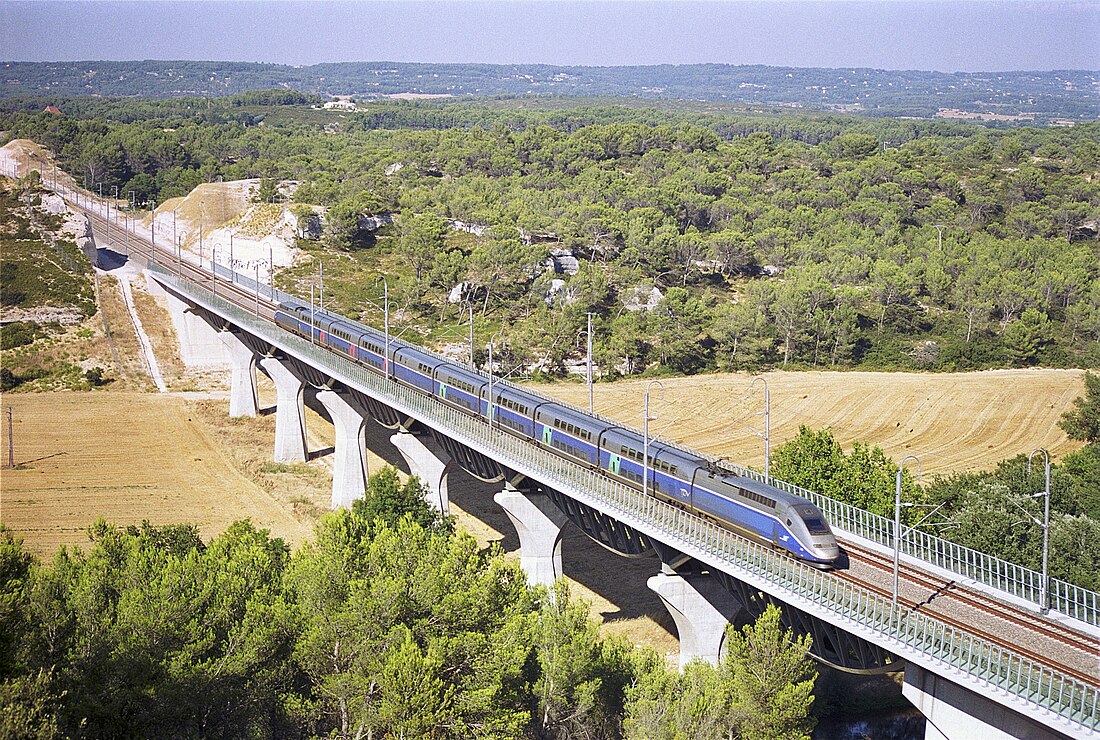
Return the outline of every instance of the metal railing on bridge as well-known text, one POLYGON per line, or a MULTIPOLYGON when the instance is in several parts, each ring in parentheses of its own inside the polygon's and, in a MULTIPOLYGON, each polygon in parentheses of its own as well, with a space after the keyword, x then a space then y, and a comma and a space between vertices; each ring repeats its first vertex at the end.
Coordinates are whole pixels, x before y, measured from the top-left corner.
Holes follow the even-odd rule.
POLYGON ((805 600, 834 615, 838 621, 857 626, 882 637, 885 648, 905 657, 961 672, 980 684, 990 685, 1092 731, 1100 728, 1100 690, 1040 663, 900 605, 869 590, 802 564, 659 500, 558 457, 429 397, 386 379, 303 338, 290 334, 188 281, 178 280, 170 270, 151 264, 166 283, 266 341, 314 364, 337 380, 357 388, 489 455, 504 465, 604 511, 643 531, 736 576, 769 583, 769 589, 795 600, 805 600))
MULTIPOLYGON (((919 530, 907 532, 899 545, 902 553, 1038 605, 1040 601, 1042 573, 943 539, 919 530)), ((853 534, 892 549, 894 542, 893 520, 774 478, 768 479, 760 473, 737 466, 731 466, 740 474, 762 481, 810 500, 820 507, 834 529, 853 534)), ((1051 609, 1094 626, 1100 625, 1100 593, 1051 577, 1049 598, 1051 609)))

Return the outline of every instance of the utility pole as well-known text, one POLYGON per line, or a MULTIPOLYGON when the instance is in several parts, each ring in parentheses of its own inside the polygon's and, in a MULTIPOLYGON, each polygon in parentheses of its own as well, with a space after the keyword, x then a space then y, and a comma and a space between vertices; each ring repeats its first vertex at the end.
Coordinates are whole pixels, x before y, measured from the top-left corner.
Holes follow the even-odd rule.
MULTIPOLYGON (((894 546, 893 569, 892 603, 896 605, 898 601, 900 546, 902 537, 901 530, 900 514, 902 506, 910 506, 914 504, 903 504, 901 500, 904 464, 910 459, 916 462, 918 467, 918 478, 920 474, 920 460, 914 455, 908 455, 900 461, 896 475, 895 498, 895 513, 893 531, 893 542, 894 546)), ((910 527, 910 531, 914 528, 910 527)))
POLYGON ((7 407, 8 435, 8 462, 6 467, 12 470, 15 466, 14 461, 13 428, 13 414, 11 406, 7 407))
POLYGON ((650 380, 646 387, 644 397, 643 420, 643 458, 642 462, 643 484, 643 497, 648 495, 649 463, 649 447, 650 443, 649 428, 649 422, 657 417, 651 417, 649 410, 649 399, 652 386, 657 385, 661 390, 661 401, 664 402, 664 390, 663 383, 659 380, 650 380))
POLYGON ((1050 609, 1048 556, 1049 552, 1050 506, 1051 482, 1051 472, 1049 452, 1042 448, 1037 448, 1029 455, 1027 469, 1030 475, 1032 458, 1038 453, 1042 453, 1045 459, 1044 470, 1044 491, 1033 494, 1033 497, 1044 497, 1044 517, 1041 524, 1035 517, 1031 517, 1034 522, 1042 527, 1043 535, 1042 570, 1042 578, 1040 592, 1040 610, 1042 614, 1047 614, 1050 609))
POLYGON ((770 393, 767 381, 763 376, 756 376, 750 385, 750 394, 758 381, 763 382, 764 392, 765 409, 764 411, 765 425, 763 437, 764 443, 765 469, 765 477, 770 480, 770 393))
POLYGON ((588 321, 587 326, 587 379, 588 391, 589 411, 590 415, 594 413, 593 386, 593 364, 592 351, 593 347, 592 326, 592 313, 588 313, 587 317, 588 321))

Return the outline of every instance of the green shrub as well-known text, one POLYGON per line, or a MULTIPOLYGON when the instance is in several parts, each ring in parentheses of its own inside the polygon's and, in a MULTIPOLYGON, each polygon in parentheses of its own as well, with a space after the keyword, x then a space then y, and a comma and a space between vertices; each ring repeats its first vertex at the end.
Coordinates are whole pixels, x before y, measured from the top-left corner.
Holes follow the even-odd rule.
POLYGON ((0 326, 0 350, 8 350, 30 344, 39 338, 48 335, 42 328, 33 322, 18 321, 0 326))

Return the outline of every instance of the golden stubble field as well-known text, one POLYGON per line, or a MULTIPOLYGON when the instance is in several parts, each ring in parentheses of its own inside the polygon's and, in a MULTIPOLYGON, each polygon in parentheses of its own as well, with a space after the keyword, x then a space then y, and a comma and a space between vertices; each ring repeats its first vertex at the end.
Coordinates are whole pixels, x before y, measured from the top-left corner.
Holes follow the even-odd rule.
MULTIPOLYGON (((764 374, 771 395, 770 432, 771 449, 797 435, 800 424, 816 429, 828 426, 847 449, 857 439, 878 445, 896 461, 909 454, 919 457, 923 473, 945 473, 992 468, 1001 460, 1044 446, 1055 458, 1080 447, 1056 425, 1061 416, 1085 390, 1082 370, 1022 369, 950 374, 851 372, 773 372, 764 374)), ((750 375, 725 374, 665 379, 650 388, 650 432, 733 462, 763 469, 764 462, 764 386, 750 375)), ((594 408, 598 412, 641 430, 646 381, 630 381, 594 386, 594 408)), ((538 390, 587 409, 588 393, 585 384, 561 383, 535 386, 538 390)))
MULTIPOLYGON (((145 518, 156 524, 196 523, 205 539, 215 536, 235 520, 246 518, 293 542, 301 541, 310 532, 310 525, 240 472, 209 428, 183 398, 139 392, 62 392, 43 394, 6 394, 3 406, 12 408, 15 461, 20 468, 3 470, 0 491, 0 521, 23 537, 29 549, 47 556, 62 544, 84 544, 86 527, 99 516, 119 525, 140 524, 145 518)), ((6 464, 8 435, 5 418, 2 441, 6 464)))

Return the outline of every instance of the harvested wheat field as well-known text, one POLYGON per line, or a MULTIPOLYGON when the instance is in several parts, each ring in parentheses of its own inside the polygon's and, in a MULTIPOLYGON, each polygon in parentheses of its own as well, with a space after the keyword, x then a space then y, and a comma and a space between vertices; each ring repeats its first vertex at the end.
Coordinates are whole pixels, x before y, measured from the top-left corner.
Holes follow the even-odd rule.
MULTIPOLYGON (((13 409, 14 458, 19 469, 3 469, 0 490, 0 521, 23 537, 29 550, 48 556, 60 545, 85 543, 84 529, 99 516, 119 525, 138 524, 145 518, 156 524, 188 522, 198 525, 204 540, 219 534, 234 520, 248 518, 291 543, 301 542, 311 531, 312 524, 245 477, 227 457, 219 441, 198 418, 193 419, 186 401, 177 397, 137 393, 66 393, 5 395, 4 406, 13 409)), ((5 417, 1 444, 6 464, 8 435, 5 417)))
MULTIPOLYGON (((992 468, 1001 460, 1044 446, 1055 458, 1080 447, 1056 425, 1060 417, 1085 390, 1082 370, 1026 369, 949 374, 850 372, 774 372, 763 374, 771 393, 771 449, 797 435, 800 424, 814 429, 828 427, 846 448, 859 439, 879 446, 896 461, 909 454, 918 456, 924 473, 945 473, 992 468)), ((764 394, 762 382, 750 391, 753 376, 741 373, 663 379, 664 393, 654 384, 650 394, 651 434, 677 441, 704 452, 763 469, 764 394)), ((640 429, 646 380, 595 385, 594 410, 640 429)), ((535 389, 587 409, 587 387, 582 384, 550 384, 535 389)))

